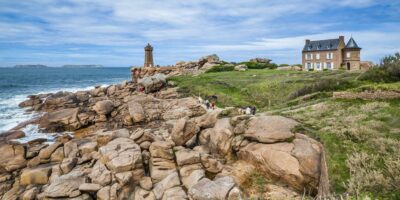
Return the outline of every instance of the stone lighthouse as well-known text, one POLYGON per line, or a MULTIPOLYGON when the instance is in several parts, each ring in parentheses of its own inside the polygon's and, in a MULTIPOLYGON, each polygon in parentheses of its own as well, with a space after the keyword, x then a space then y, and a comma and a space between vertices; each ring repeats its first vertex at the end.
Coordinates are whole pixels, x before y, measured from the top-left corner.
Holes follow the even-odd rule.
POLYGON ((144 48, 145 50, 145 58, 144 67, 154 67, 153 56, 153 47, 148 43, 146 47, 144 48))

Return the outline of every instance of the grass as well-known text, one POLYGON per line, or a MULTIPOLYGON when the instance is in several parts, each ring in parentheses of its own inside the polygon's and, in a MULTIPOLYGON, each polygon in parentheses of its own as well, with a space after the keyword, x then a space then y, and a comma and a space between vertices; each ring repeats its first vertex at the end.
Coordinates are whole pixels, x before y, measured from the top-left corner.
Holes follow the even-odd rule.
MULTIPOLYGON (((242 72, 232 71, 227 72, 211 73, 202 74, 198 76, 181 76, 169 78, 173 81, 181 88, 180 91, 187 94, 196 96, 200 95, 204 97, 214 95, 218 95, 218 101, 217 105, 222 107, 231 106, 242 106, 255 105, 258 109, 265 110, 269 110, 275 106, 284 105, 291 99, 296 97, 296 92, 304 89, 303 94, 312 93, 319 83, 329 80, 339 80, 343 81, 352 80, 360 74, 356 73, 347 73, 340 71, 318 72, 304 72, 277 70, 262 69, 260 70, 250 70, 242 72)), ((336 81, 334 86, 341 87, 341 83, 336 84, 336 81)), ((324 90, 320 88, 318 90, 324 90)))
POLYGON ((321 141, 325 146, 327 153, 329 173, 333 188, 336 193, 349 193, 352 195, 358 195, 367 194, 371 197, 378 198, 388 198, 388 199, 400 197, 400 156, 396 152, 400 146, 400 100, 382 101, 340 100, 328 100, 318 104, 284 112, 282 114, 290 117, 302 122, 301 127, 297 127, 297 131, 305 133, 321 141))
MULTIPOLYGON (((214 95, 218 96, 218 107, 255 105, 259 110, 287 116, 302 122, 301 126, 297 127, 296 131, 302 132, 320 141, 326 147, 329 174, 333 192, 337 194, 348 194, 355 197, 369 196, 375 199, 400 199, 400 155, 398 151, 400 147, 400 100, 374 101, 350 100, 331 100, 332 91, 348 91, 355 92, 381 90, 400 91, 400 83, 376 83, 358 80, 360 73, 343 71, 305 72, 262 69, 239 72, 234 71, 202 74, 197 76, 186 76, 172 77, 171 80, 175 81, 183 94, 204 97, 214 95)), ((255 184, 258 179, 254 179, 255 184)))

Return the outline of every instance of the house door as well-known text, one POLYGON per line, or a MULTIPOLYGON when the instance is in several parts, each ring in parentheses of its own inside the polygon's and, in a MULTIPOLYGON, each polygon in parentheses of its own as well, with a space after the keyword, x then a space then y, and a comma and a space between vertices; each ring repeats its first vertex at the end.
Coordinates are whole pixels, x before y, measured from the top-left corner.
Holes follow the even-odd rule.
POLYGON ((350 70, 350 63, 348 61, 347 66, 347 70, 350 70))

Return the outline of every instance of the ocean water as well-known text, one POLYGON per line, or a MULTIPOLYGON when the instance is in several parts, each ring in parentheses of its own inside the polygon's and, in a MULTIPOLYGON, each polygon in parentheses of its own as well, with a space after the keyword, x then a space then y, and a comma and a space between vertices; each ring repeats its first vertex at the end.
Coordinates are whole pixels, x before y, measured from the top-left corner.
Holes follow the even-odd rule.
MULTIPOLYGON (((73 92, 81 90, 88 90, 93 88, 98 85, 106 86, 112 84, 119 83, 130 78, 130 73, 129 68, 120 68, 114 67, 112 68, 42 68, 38 69, 28 68, 21 69, 13 68, 0 68, 0 133, 8 130, 16 126, 20 123, 30 119, 39 114, 35 113, 26 113, 25 109, 18 107, 18 104, 26 99, 28 95, 43 93, 52 93, 60 91, 68 91, 73 92)), ((49 137, 49 135, 44 135, 40 133, 36 126, 27 126, 24 130, 29 137, 37 138, 38 137, 49 137)))

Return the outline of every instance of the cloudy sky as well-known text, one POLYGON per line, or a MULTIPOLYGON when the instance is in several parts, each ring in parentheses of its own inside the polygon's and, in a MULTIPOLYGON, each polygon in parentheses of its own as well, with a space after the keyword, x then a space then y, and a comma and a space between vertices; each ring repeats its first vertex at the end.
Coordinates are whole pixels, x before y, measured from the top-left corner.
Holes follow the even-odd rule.
POLYGON ((57 66, 65 64, 101 64, 107 66, 143 65, 143 48, 149 41, 154 47, 155 64, 168 65, 180 60, 194 60, 204 55, 216 53, 225 61, 241 61, 256 57, 267 57, 278 63, 287 63, 292 64, 301 62, 301 51, 305 39, 328 39, 344 35, 346 40, 352 35, 362 49, 362 59, 378 62, 380 57, 400 50, 400 0, 339 0, 335 1, 309 0, 304 1, 296 0, 277 1, 261 0, 108 0, 0 0, 0 66, 11 66, 17 64, 45 64, 51 66, 57 66))

